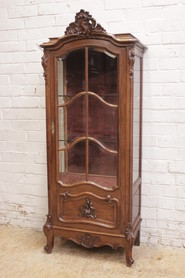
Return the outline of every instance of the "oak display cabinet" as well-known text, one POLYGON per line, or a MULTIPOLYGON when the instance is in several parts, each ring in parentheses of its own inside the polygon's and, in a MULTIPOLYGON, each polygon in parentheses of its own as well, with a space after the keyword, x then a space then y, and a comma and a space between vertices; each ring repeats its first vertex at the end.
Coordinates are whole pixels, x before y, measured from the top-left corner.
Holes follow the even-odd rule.
POLYGON ((132 34, 122 34, 110 35, 102 28, 88 12, 81 10, 75 17, 75 21, 68 26, 63 37, 53 38, 40 46, 44 49, 42 61, 46 83, 47 149, 48 173, 48 188, 49 210, 44 228, 47 241, 45 249, 50 254, 52 250, 55 236, 71 240, 88 248, 109 245, 113 248, 124 247, 126 254, 126 262, 129 267, 133 264, 132 251, 133 244, 139 245, 141 215, 140 217, 141 199, 141 164, 142 100, 142 61, 145 48, 132 34))

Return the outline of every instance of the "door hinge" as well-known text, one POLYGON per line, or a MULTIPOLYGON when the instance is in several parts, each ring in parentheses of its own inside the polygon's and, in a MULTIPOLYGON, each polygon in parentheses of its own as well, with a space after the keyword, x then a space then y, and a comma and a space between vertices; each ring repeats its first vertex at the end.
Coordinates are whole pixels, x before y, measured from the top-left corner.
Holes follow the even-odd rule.
POLYGON ((54 122, 52 122, 51 127, 51 131, 52 135, 54 135, 55 129, 54 122))

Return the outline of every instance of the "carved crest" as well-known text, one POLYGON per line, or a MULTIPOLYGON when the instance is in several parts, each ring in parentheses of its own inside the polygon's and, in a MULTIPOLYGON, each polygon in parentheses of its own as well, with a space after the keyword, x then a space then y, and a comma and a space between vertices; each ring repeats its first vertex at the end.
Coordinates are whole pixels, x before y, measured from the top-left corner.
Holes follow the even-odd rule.
POLYGON ((70 23, 68 27, 66 28, 65 35, 77 34, 78 35, 85 35, 87 36, 93 33, 106 33, 105 29, 99 24, 96 24, 96 20, 88 13, 90 12, 85 11, 82 9, 77 13, 75 17, 75 22, 70 23))
POLYGON ((96 218, 95 212, 95 208, 94 208, 92 203, 91 202, 89 198, 86 198, 86 204, 80 207, 80 217, 91 218, 96 218))
POLYGON ((130 48, 128 53, 129 63, 129 69, 130 79, 132 79, 133 78, 134 70, 135 57, 135 53, 134 48, 130 48))
POLYGON ((78 237, 80 241, 80 244, 88 248, 90 248, 94 247, 97 243, 101 241, 99 237, 90 235, 91 234, 86 234, 78 237))

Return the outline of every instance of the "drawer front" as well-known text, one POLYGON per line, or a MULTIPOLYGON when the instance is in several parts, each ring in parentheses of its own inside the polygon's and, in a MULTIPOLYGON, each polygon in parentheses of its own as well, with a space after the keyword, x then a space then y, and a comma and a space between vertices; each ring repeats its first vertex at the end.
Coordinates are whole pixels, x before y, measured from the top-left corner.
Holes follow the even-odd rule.
POLYGON ((104 197, 102 196, 98 196, 92 193, 86 193, 88 192, 77 194, 73 194, 67 191, 59 194, 58 199, 58 217, 59 221, 67 223, 85 223, 100 226, 107 228, 114 228, 118 227, 119 223, 119 200, 108 195, 104 197))

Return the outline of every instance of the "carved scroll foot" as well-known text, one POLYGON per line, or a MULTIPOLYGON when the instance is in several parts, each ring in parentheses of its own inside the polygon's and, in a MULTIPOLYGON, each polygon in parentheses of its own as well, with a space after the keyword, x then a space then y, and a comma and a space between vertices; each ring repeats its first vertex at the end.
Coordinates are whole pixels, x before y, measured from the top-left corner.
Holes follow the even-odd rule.
POLYGON ((132 257, 132 249, 134 242, 133 227, 131 223, 128 223, 127 227, 125 231, 126 245, 126 263, 128 267, 133 266, 131 265, 135 262, 134 261, 132 257))
POLYGON ((45 234, 47 239, 47 243, 45 247, 44 246, 45 251, 49 254, 51 253, 54 245, 54 236, 52 228, 52 224, 51 215, 47 215, 47 220, 44 226, 43 225, 43 230, 45 234))
POLYGON ((54 244, 54 236, 51 240, 48 236, 47 239, 47 243, 44 248, 44 249, 48 254, 52 253, 52 251, 54 244))
POLYGON ((137 234, 137 236, 134 243, 135 246, 140 246, 140 229, 137 234))
POLYGON ((126 246, 126 265, 129 267, 131 267, 134 262, 133 258, 132 257, 132 246, 126 246))

